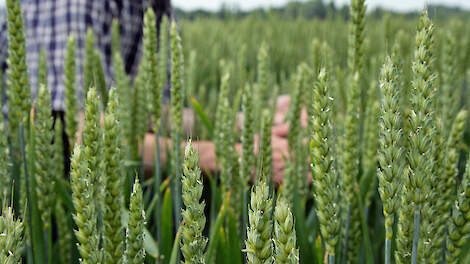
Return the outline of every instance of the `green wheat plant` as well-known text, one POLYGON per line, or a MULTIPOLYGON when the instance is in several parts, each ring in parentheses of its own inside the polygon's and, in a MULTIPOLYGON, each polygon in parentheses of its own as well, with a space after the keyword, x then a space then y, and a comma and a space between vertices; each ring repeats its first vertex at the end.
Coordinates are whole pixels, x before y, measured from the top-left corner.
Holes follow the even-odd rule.
POLYGON ((4 65, 6 82, 0 84, 0 263, 51 264, 154 263, 163 264, 192 263, 225 264, 263 263, 364 264, 468 263, 470 256, 470 224, 468 93, 470 82, 470 34, 469 11, 429 5, 424 11, 401 14, 376 10, 364 0, 351 0, 346 8, 335 8, 324 1, 301 1, 266 10, 234 12, 231 8, 216 13, 170 9, 160 11, 160 4, 134 3, 142 21, 136 39, 126 39, 131 19, 125 16, 106 23, 105 35, 93 35, 97 25, 73 32, 62 42, 60 56, 54 57, 49 48, 30 38, 30 14, 21 0, 6 0, 8 49, 4 65), (426 12, 433 14, 434 26, 426 12))
POLYGON ((128 226, 126 232, 126 257, 127 263, 131 263, 135 264, 144 262, 146 252, 143 246, 144 240, 145 213, 143 209, 142 198, 142 190, 138 178, 136 178, 130 200, 129 213, 129 221, 128 226))
POLYGON ((11 0, 6 1, 7 13, 8 43, 8 63, 9 67, 7 73, 7 84, 9 88, 7 91, 7 96, 9 99, 9 117, 11 130, 16 132, 21 121, 27 117, 31 106, 30 91, 29 81, 26 63, 26 46, 24 20, 22 11, 19 0, 11 0))
POLYGON ((449 226, 449 235, 447 240, 447 244, 448 250, 446 257, 447 263, 459 263, 462 252, 462 248, 464 241, 468 238, 469 234, 470 212, 468 206, 466 205, 470 196, 469 189, 469 178, 468 163, 465 171, 461 186, 459 186, 459 192, 456 204, 452 208, 452 215, 449 226))
POLYGON ((94 83, 93 81, 94 86, 97 90, 99 93, 101 101, 103 108, 107 105, 108 101, 108 88, 106 83, 105 74, 103 69, 103 65, 101 61, 101 54, 98 50, 94 50, 93 55, 93 75, 94 83))
POLYGON ((433 164, 431 138, 433 132, 433 128, 431 124, 432 117, 433 91, 433 82, 434 76, 430 67, 432 64, 432 55, 431 51, 432 35, 434 28, 432 23, 425 12, 420 19, 420 29, 416 36, 416 45, 415 60, 412 67, 413 73, 411 105, 411 114, 408 121, 409 122, 410 132, 408 139, 410 146, 407 156, 408 165, 408 172, 404 182, 407 192, 412 193, 411 200, 404 199, 409 203, 413 203, 414 210, 413 231, 414 232, 411 255, 411 259, 412 263, 417 263, 419 257, 418 250, 421 216, 423 210, 427 199, 432 195, 430 188, 430 181, 426 179, 432 174, 432 170, 433 164))
POLYGON ((386 239, 385 254, 385 263, 391 263, 391 247, 393 235, 393 229, 396 213, 399 207, 399 193, 402 185, 401 176, 405 173, 403 163, 403 150, 401 146, 402 131, 401 126, 401 116, 399 103, 400 91, 397 85, 397 71, 392 61, 391 57, 387 57, 381 71, 381 76, 380 85, 383 95, 380 112, 381 112, 379 139, 380 145, 378 152, 378 158, 381 168, 378 173, 379 185, 379 193, 383 203, 383 211, 385 218, 386 239))
POLYGON ((242 155, 240 163, 240 168, 241 170, 240 175, 245 180, 246 187, 251 179, 252 172, 254 167, 254 146, 253 148, 254 140, 254 126, 253 101, 253 97, 252 90, 250 85, 246 84, 244 87, 242 105, 242 109, 244 116, 243 122, 243 126, 241 138, 242 148, 242 155))
POLYGON ((94 33, 92 28, 88 28, 86 33, 85 42, 85 53, 83 65, 83 86, 82 93, 83 97, 86 97, 90 88, 90 87, 94 86, 94 78, 95 52, 95 38, 94 33))
POLYGON ((21 252, 24 246, 23 235, 23 223, 19 219, 15 219, 12 208, 8 207, 2 209, 2 213, 0 216, 0 263, 10 264, 21 263, 21 252))
POLYGON ((171 106, 170 110, 171 128, 171 133, 173 140, 173 161, 172 166, 174 170, 172 182, 173 180, 174 207, 175 213, 177 216, 178 223, 181 218, 181 200, 180 196, 181 192, 181 175, 180 160, 181 162, 179 140, 181 140, 183 135, 182 125, 183 94, 184 90, 183 86, 184 64, 184 59, 182 51, 181 37, 178 32, 177 26, 175 21, 172 21, 170 33, 171 51, 171 106))
POLYGON ((51 213, 54 202, 54 180, 55 176, 50 169, 54 165, 52 163, 55 152, 51 143, 54 136, 54 130, 52 130, 52 121, 51 111, 50 94, 45 86, 41 85, 36 102, 35 121, 35 148, 36 156, 41 156, 43 155, 49 158, 37 159, 34 164, 35 170, 36 192, 39 197, 43 197, 38 201, 38 206, 45 229, 50 229, 51 221, 51 213))
POLYGON ((151 101, 150 107, 152 115, 152 119, 154 123, 154 128, 157 132, 160 125, 161 105, 160 107, 162 89, 158 79, 157 76, 159 76, 158 69, 158 60, 156 48, 157 44, 157 34, 155 26, 156 22, 155 12, 151 9, 148 9, 145 15, 144 20, 143 60, 144 64, 144 76, 146 89, 152 98, 151 101))
POLYGON ((99 103, 99 98, 95 88, 91 87, 88 92, 85 104, 85 121, 82 135, 83 149, 84 155, 86 159, 88 171, 86 175, 88 176, 87 180, 89 181, 92 201, 95 204, 93 210, 101 211, 101 200, 102 202, 101 193, 102 184, 101 165, 101 161, 102 131, 101 127, 99 125, 100 116, 99 103))
POLYGON ((273 121, 273 116, 270 110, 265 109, 262 113, 261 132, 261 140, 259 148, 260 164, 258 167, 259 169, 257 173, 257 180, 263 180, 269 185, 272 190, 273 187, 273 168, 272 151, 273 153, 271 142, 272 135, 271 130, 272 125, 273 121))
POLYGON ((186 146, 182 180, 182 197, 185 208, 182 213, 183 220, 182 231, 182 237, 181 250, 185 260, 185 263, 205 263, 204 259, 204 250, 208 240, 202 235, 206 221, 204 213, 205 203, 200 201, 202 196, 203 188, 201 172, 198 166, 199 164, 199 155, 195 151, 192 145, 191 141, 189 141, 186 146))
POLYGON ((247 228, 247 238, 245 242, 245 250, 248 263, 272 263, 273 259, 273 252, 272 231, 273 227, 272 216, 272 199, 267 184, 261 179, 252 189, 249 213, 249 225, 247 228))
POLYGON ((116 117, 116 110, 118 102, 115 89, 111 89, 109 95, 109 100, 104 119, 103 130, 103 177, 104 191, 103 230, 103 258, 104 263, 121 263, 123 260, 123 235, 121 221, 121 212, 123 204, 122 183, 121 176, 122 165, 118 162, 121 156, 120 128, 119 121, 116 117))
POLYGON ((71 176, 72 199, 74 204, 75 210, 73 217, 77 227, 75 231, 75 236, 78 242, 78 249, 81 256, 80 262, 90 264, 95 263, 99 263, 101 258, 101 253, 99 247, 99 237, 97 232, 96 205, 93 199, 93 190, 88 187, 91 182, 90 168, 87 159, 87 153, 83 150, 83 146, 79 145, 75 146, 71 160, 71 176))
POLYGON ((273 239, 275 247, 274 259, 275 263, 280 263, 299 264, 299 251, 296 247, 296 237, 294 220, 293 215, 290 209, 286 200, 281 198, 277 202, 274 213, 274 232, 273 239))
POLYGON ((361 102, 361 83, 363 79, 364 49, 365 5, 365 0, 352 0, 350 11, 351 20, 349 32, 348 57, 349 76, 348 80, 350 84, 346 108, 344 136, 344 146, 345 150, 343 159, 344 163, 343 172, 343 187, 345 194, 347 214, 344 245, 347 255, 348 262, 354 261, 357 257, 361 235, 358 206, 359 202, 355 193, 355 188, 357 188, 359 173, 358 167, 360 163, 359 157, 361 154, 359 145, 361 144, 360 128, 361 102))
POLYGON ((76 47, 75 38, 72 34, 68 39, 67 44, 67 49, 65 57, 64 68, 64 74, 65 96, 65 106, 66 110, 65 114, 66 132, 68 136, 71 145, 73 146, 76 140, 75 136, 76 136, 78 128, 78 111, 77 100, 78 102, 76 83, 76 63, 75 59, 76 53, 76 47))
POLYGON ((335 249, 338 242, 339 230, 340 223, 339 214, 338 194, 339 190, 337 187, 337 175, 334 168, 333 145, 333 135, 331 121, 331 98, 329 94, 328 78, 324 67, 319 73, 314 89, 312 107, 312 123, 311 150, 313 174, 315 175, 315 192, 317 216, 319 220, 321 233, 326 245, 326 249, 330 264, 335 263, 335 249))

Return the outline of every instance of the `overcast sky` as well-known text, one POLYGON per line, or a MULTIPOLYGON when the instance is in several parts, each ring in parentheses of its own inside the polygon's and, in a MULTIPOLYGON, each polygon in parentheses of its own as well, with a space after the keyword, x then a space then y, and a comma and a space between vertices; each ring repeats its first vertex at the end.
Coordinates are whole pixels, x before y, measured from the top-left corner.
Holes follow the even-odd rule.
MULTIPOLYGON (((240 7, 244 10, 259 7, 280 6, 290 1, 288 0, 172 0, 173 5, 188 10, 199 9, 197 8, 212 10, 218 10, 223 3, 227 3, 229 5, 235 5, 240 7)), ((366 4, 369 8, 373 8, 379 6, 400 11, 404 11, 422 9, 426 3, 444 4, 450 6, 457 6, 470 10, 470 0, 366 0, 366 4)), ((333 0, 336 4, 341 5, 350 1, 348 0, 333 0)), ((324 2, 332 1, 328 0, 324 2)))

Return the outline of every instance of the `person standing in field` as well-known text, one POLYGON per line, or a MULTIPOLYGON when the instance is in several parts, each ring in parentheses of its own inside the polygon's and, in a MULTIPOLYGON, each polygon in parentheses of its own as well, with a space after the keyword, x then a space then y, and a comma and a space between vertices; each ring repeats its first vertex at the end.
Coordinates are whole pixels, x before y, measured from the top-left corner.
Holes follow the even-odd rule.
MULTIPOLYGON (((47 85, 51 92, 51 101, 54 112, 61 116, 65 110, 64 85, 64 62, 68 37, 74 34, 76 41, 77 86, 82 89, 82 78, 85 49, 85 39, 87 30, 91 28, 95 36, 95 47, 100 53, 104 71, 108 85, 112 82, 111 26, 114 19, 119 20, 121 37, 121 54, 125 64, 126 72, 131 75, 135 74, 141 53, 143 14, 147 8, 153 7, 157 15, 157 30, 163 15, 171 16, 171 9, 169 0, 149 0, 145 1, 125 0, 21 0, 25 24, 25 29, 27 53, 27 62, 31 87, 33 96, 37 93, 37 84, 38 60, 41 49, 45 52, 48 71, 47 85)), ((4 70, 6 68, 7 52, 8 48, 5 0, 0 0, 0 61, 4 70)))
MULTIPOLYGON (((77 70, 76 77, 79 90, 83 90, 83 71, 86 31, 91 28, 95 36, 95 48, 99 51, 108 87, 112 82, 111 28, 113 20, 119 21, 121 38, 121 53, 125 66, 126 72, 131 76, 135 74, 141 53, 143 16, 146 8, 153 8, 157 16, 157 31, 163 15, 171 16, 171 9, 170 0, 34 0, 19 0, 22 8, 25 26, 27 61, 31 91, 34 98, 38 89, 38 65, 40 51, 44 50, 48 70, 47 85, 51 93, 52 112, 54 119, 59 118, 64 122, 65 101, 64 66, 68 36, 74 35, 76 42, 76 60, 77 70)), ((4 73, 7 65, 8 50, 6 8, 5 0, 0 0, 0 64, 4 73)), ((64 143, 68 145, 68 141, 63 129, 64 143)), ((63 148, 68 149, 69 145, 63 148)), ((68 157, 64 160, 69 161, 68 157)), ((6 97, 2 95, 2 99, 6 97)))
MULTIPOLYGON (((27 61, 31 91, 34 98, 38 89, 38 63, 41 50, 45 52, 47 68, 47 87, 51 92, 52 114, 55 121, 59 117, 64 124, 63 131, 66 174, 69 167, 69 149, 64 123, 65 102, 64 65, 68 37, 73 34, 76 41, 76 60, 77 70, 76 77, 79 90, 83 92, 83 71, 86 31, 91 28, 95 36, 95 47, 99 52, 108 87, 112 82, 113 78, 111 42, 111 29, 113 20, 119 21, 120 29, 120 37, 121 55, 125 64, 125 70, 131 77, 136 74, 141 54, 143 17, 147 8, 153 8, 157 18, 157 33, 160 29, 160 23, 164 15, 173 18, 170 0, 19 0, 23 11, 25 26, 27 61)), ((273 129, 273 158, 276 174, 280 173, 284 167, 283 157, 287 151, 287 142, 285 138, 287 131, 285 124, 278 123, 273 129)), ((8 45, 5 0, 0 0, 0 64, 3 70, 7 68, 8 45)), ((201 155, 201 168, 208 170, 216 170, 215 161, 214 144, 210 142, 201 142, 193 141, 201 155)), ((153 162, 154 142, 153 134, 148 134, 145 141, 146 153, 144 160, 153 162)), ((278 114, 283 115, 287 110, 288 101, 281 99, 278 104, 278 114)), ((169 96, 168 85, 164 94, 169 96)))

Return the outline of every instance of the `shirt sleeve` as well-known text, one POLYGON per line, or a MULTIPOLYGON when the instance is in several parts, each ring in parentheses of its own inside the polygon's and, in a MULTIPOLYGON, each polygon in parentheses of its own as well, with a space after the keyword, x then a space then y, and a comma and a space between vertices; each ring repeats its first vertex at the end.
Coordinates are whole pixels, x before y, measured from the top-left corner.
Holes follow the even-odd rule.
MULTIPOLYGON (((160 28, 159 26, 163 15, 171 16, 171 9, 170 0, 152 0, 144 1, 120 0, 116 5, 120 8, 119 16, 121 35, 121 53, 126 66, 126 72, 134 77, 137 72, 142 52, 143 19, 145 10, 149 7, 153 7, 157 17, 157 22, 155 26, 157 27, 157 32, 159 32, 160 28)), ((167 83, 164 93, 165 98, 169 98, 169 86, 167 83)))
POLYGON ((126 72, 131 75, 135 75, 137 71, 137 65, 140 59, 142 46, 142 28, 144 11, 148 5, 148 1, 120 0, 119 17, 121 37, 121 54, 125 63, 126 72))
POLYGON ((8 50, 7 29, 6 11, 6 7, 2 7, 1 9, 0 7, 0 65, 2 70, 5 70, 8 50))

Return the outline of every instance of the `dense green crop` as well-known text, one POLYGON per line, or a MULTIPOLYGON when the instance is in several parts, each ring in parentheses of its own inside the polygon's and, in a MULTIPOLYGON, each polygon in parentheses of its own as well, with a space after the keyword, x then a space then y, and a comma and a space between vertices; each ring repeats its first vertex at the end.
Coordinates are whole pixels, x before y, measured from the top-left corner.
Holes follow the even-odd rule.
POLYGON ((350 21, 331 16, 323 20, 286 19, 274 14, 263 16, 252 14, 243 18, 180 20, 179 25, 165 16, 161 30, 155 30, 156 14, 150 9, 145 12, 143 31, 143 58, 136 76, 126 75, 120 51, 118 22, 113 22, 112 47, 114 87, 108 89, 92 31, 88 29, 85 46, 84 90, 78 90, 75 61, 76 47, 74 36, 70 36, 64 63, 66 122, 52 118, 44 53, 41 58, 37 96, 31 101, 27 73, 23 19, 18 0, 7 0, 9 39, 7 86, 9 120, 0 119, 0 263, 197 263, 314 263, 342 264, 347 263, 470 263, 470 167, 468 160, 467 100, 470 77, 470 28, 465 20, 431 20, 425 10, 418 20, 392 15, 379 19, 367 14, 364 0, 351 0, 350 21), (201 138, 215 143, 215 170, 203 170, 198 142, 201 138), (290 95, 290 103, 283 116, 276 112, 279 94, 290 95), (151 161, 144 160, 149 130, 156 138, 151 161), (195 127, 185 128, 187 107, 193 110, 195 127), (289 131, 280 136, 272 126, 289 125, 289 131), (282 154, 276 144, 276 140, 286 140, 286 149, 282 154), (64 158, 63 153, 71 154, 69 174, 64 158), (164 99, 163 92, 169 84, 171 100, 164 99), (63 143, 62 125, 70 139, 63 143), (77 101, 81 93, 85 99, 83 104, 77 101), (84 114, 83 128, 78 117, 84 114))

